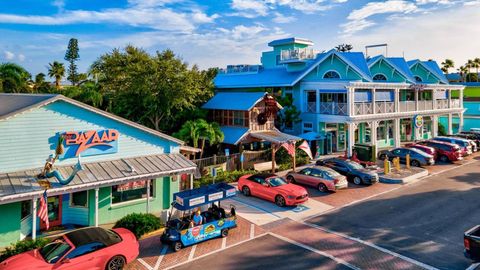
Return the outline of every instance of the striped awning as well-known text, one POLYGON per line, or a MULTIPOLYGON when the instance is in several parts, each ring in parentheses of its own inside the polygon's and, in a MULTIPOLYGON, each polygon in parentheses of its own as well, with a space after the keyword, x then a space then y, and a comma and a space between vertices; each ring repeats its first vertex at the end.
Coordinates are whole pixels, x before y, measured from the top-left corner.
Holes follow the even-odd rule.
MULTIPOLYGON (((52 186, 48 191, 49 196, 51 196, 109 186, 116 185, 138 180, 145 180, 168 176, 177 175, 186 173, 191 174, 197 174, 197 165, 183 156, 183 155, 175 153, 176 154, 165 154, 153 155, 98 162, 87 163, 83 164, 84 170, 80 171, 68 185, 60 185, 55 178, 48 179, 52 186)), ((38 184, 36 176, 42 171, 42 167, 30 170, 6 173, 0 173, 0 204, 30 199, 37 197, 43 192, 43 188, 38 184)), ((57 167, 62 176, 69 176, 73 170, 73 166, 57 167)))
POLYGON ((288 134, 280 132, 281 131, 272 130, 268 130, 270 131, 266 131, 250 132, 249 136, 266 141, 277 144, 281 144, 286 142, 303 140, 302 139, 302 138, 288 134))

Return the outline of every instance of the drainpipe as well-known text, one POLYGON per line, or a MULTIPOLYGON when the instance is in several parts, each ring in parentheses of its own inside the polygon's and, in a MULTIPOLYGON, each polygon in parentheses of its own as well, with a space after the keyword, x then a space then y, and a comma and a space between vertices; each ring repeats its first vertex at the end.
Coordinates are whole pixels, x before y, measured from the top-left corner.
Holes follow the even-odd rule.
POLYGON ((99 201, 98 203, 99 197, 99 188, 95 188, 95 227, 98 227, 99 223, 98 225, 98 215, 99 201))
POLYGON ((32 239, 35 240, 36 238, 36 233, 37 229, 36 227, 37 219, 36 221, 37 213, 37 199, 35 196, 32 200, 32 239))

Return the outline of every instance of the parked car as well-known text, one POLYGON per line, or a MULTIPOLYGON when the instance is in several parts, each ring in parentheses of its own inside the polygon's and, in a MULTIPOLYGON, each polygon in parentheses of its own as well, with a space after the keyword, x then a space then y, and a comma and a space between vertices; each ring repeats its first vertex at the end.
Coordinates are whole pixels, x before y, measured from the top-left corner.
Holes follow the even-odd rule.
POLYGON ((457 144, 460 148, 462 152, 462 156, 467 156, 471 154, 472 154, 472 147, 469 141, 461 138, 449 137, 440 136, 433 138, 433 140, 446 142, 454 144, 457 144))
POLYGON ((464 233, 464 255, 468 258, 474 261, 480 261, 480 225, 477 225, 464 233))
POLYGON ((437 152, 435 149, 435 148, 424 145, 413 143, 410 144, 404 145, 409 148, 414 148, 426 153, 433 156, 436 161, 438 159, 437 152))
POLYGON ((442 162, 454 162, 463 159, 462 154, 462 153, 459 146, 458 145, 445 142, 438 141, 432 140, 426 140, 424 141, 420 141, 416 143, 418 144, 425 145, 431 147, 432 147, 436 150, 437 154, 437 160, 438 160, 442 162))
POLYGON ((391 150, 383 150, 378 153, 379 159, 383 160, 387 159, 392 160, 397 157, 399 157, 401 163, 406 163, 406 156, 410 154, 410 165, 417 167, 431 165, 435 165, 434 157, 420 150, 412 148, 405 148, 399 147, 401 148, 395 148, 391 150))
POLYGON ((464 134, 457 134, 453 135, 445 135, 445 137, 455 138, 467 140, 470 144, 471 146, 472 152, 477 152, 478 150, 478 145, 476 137, 472 135, 464 134))
POLYGON ((305 188, 291 183, 287 183, 282 177, 272 174, 263 173, 261 174, 245 175, 239 178, 238 185, 238 189, 246 196, 253 196, 274 202, 280 207, 300 204, 308 200, 308 194, 305 188))
POLYGON ((353 181, 353 183, 358 185, 361 184, 373 184, 378 182, 379 178, 377 173, 371 170, 366 169, 359 164, 350 160, 345 160, 337 158, 327 158, 329 159, 319 160, 316 163, 316 165, 325 166, 330 168, 340 173, 341 174, 346 176, 348 181, 353 181))
POLYGON ((461 132, 463 133, 458 133, 454 135, 448 135, 446 136, 451 136, 458 137, 466 139, 471 140, 474 142, 475 142, 476 149, 472 149, 474 153, 475 152, 478 151, 480 147, 480 134, 470 133, 465 133, 461 132))
POLYGON ((127 229, 121 228, 110 230, 97 227, 88 227, 69 232, 53 241, 42 248, 29 251, 11 257, 0 263, 0 270, 9 270, 36 269, 40 270, 47 269, 63 270, 104 269, 123 269, 126 264, 136 259, 139 253, 139 244, 134 234, 127 229))
POLYGON ((291 183, 300 184, 311 186, 317 188, 320 192, 334 191, 348 187, 348 183, 346 177, 331 169, 326 167, 318 166, 311 167, 305 168, 297 172, 290 172, 286 177, 287 181, 291 183))

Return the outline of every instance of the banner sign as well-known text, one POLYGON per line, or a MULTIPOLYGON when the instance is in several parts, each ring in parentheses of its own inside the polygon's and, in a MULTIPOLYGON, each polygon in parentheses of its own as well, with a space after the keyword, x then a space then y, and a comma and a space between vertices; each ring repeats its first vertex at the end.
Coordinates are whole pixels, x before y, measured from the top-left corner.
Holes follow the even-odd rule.
POLYGON ((63 158, 77 157, 81 154, 83 156, 88 156, 105 154, 109 154, 118 152, 118 142, 119 134, 117 130, 111 129, 107 129, 105 130, 97 130, 79 131, 81 132, 73 131, 66 132, 63 134, 65 137, 64 145, 65 143, 65 151, 63 158))
POLYGON ((223 191, 215 193, 213 193, 208 195, 208 200, 211 201, 217 200, 223 198, 223 191))
POLYGON ((146 188, 147 184, 147 181, 145 180, 143 181, 136 181, 123 184, 117 186, 117 191, 120 192, 139 189, 146 188))

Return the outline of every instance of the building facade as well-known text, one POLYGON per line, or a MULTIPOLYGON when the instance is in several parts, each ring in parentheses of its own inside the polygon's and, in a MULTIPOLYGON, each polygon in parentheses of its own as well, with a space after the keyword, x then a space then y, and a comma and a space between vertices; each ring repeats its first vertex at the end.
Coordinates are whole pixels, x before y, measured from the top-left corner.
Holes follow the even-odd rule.
POLYGON ((46 186, 40 182, 46 180, 52 185, 47 190, 49 219, 50 227, 65 228, 73 228, 81 226, 95 226, 111 223, 132 212, 149 212, 159 215, 170 206, 174 192, 179 190, 179 177, 194 174, 197 166, 179 153, 182 141, 60 95, 40 95, 0 94, 0 213, 2 213, 2 226, 0 226, 0 246, 4 246, 26 237, 34 238, 45 231, 45 224, 36 217, 38 201, 46 186), (59 176, 42 179, 38 176, 44 167, 46 158, 54 154, 59 140, 59 136, 64 136, 64 154, 60 155, 54 166, 59 176), (73 169, 81 156, 82 170, 75 174, 73 169))
POLYGON ((443 116, 447 117, 447 129, 452 132, 453 117, 458 117, 461 129, 463 121, 463 86, 449 84, 436 62, 416 60, 407 61, 400 57, 386 57, 382 55, 366 58, 362 52, 340 52, 333 50, 320 52, 313 49, 313 42, 309 40, 293 38, 272 41, 268 44, 273 50, 262 53, 261 65, 231 65, 217 75, 214 82, 218 92, 246 91, 264 91, 293 98, 293 103, 301 113, 299 123, 291 123, 285 127, 287 132, 306 138, 312 143, 312 148, 323 154, 346 151, 351 155, 354 143, 371 143, 380 148, 399 147, 401 143, 430 138, 437 134, 439 117, 443 116))

